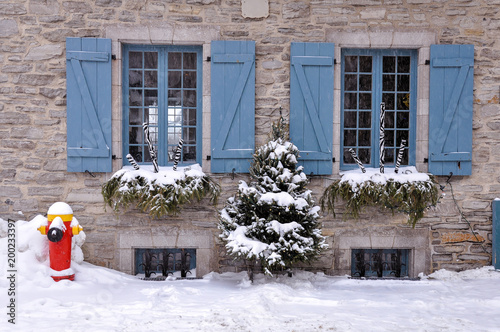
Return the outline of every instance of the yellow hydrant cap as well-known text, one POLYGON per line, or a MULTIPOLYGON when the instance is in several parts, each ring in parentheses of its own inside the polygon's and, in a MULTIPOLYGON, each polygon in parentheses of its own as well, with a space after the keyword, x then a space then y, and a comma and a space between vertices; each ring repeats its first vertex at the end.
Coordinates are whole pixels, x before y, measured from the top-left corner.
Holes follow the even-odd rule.
POLYGON ((73 211, 69 205, 67 203, 63 202, 55 202, 49 209, 47 213, 47 217, 49 222, 53 221, 55 217, 59 216, 64 222, 71 221, 73 218, 73 211))
POLYGON ((44 225, 37 228, 37 229, 42 235, 46 235, 47 233, 47 226, 44 225))

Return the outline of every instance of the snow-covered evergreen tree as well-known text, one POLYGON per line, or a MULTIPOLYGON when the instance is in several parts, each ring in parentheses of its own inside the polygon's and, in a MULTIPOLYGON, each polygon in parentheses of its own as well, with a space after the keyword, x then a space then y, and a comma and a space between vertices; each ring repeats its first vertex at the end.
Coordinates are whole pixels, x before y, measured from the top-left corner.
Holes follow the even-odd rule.
POLYGON ((222 231, 221 237, 225 242, 226 248, 229 254, 237 258, 260 262, 266 273, 271 274, 272 270, 292 267, 293 263, 308 261, 315 257, 327 246, 319 228, 318 216, 319 206, 314 205, 310 190, 306 190, 307 178, 301 166, 297 167, 298 148, 288 140, 288 127, 281 117, 277 124, 273 124, 270 141, 258 149, 254 155, 250 171, 253 180, 249 185, 244 181, 240 182, 238 192, 235 196, 228 199, 225 208, 220 211, 220 218, 219 227, 222 231))

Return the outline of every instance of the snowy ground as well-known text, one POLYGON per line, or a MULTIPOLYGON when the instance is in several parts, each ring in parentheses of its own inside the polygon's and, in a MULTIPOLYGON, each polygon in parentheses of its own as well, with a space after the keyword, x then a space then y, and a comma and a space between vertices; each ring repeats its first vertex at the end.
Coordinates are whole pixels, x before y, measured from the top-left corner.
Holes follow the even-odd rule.
POLYGON ((258 275, 254 283, 250 283, 245 273, 235 274, 210 274, 199 280, 141 281, 131 276, 83 262, 71 265, 76 273, 75 281, 52 282, 47 261, 40 256, 44 249, 44 237, 36 233, 35 222, 18 222, 16 229, 18 248, 16 263, 16 325, 8 324, 7 305, 11 297, 7 296, 8 281, 6 222, 0 218, 0 304, 3 309, 0 318, 0 331, 302 331, 500 331, 500 273, 490 267, 458 273, 441 270, 419 281, 353 280, 346 277, 335 277, 298 271, 292 278, 285 277, 271 278, 258 275))

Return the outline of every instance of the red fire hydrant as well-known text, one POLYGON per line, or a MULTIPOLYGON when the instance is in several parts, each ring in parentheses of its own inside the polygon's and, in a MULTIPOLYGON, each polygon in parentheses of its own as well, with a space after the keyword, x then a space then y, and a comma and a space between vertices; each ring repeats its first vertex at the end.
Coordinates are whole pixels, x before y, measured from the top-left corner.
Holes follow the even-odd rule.
POLYGON ((71 268, 71 255, 72 239, 73 235, 79 234, 82 228, 73 217, 73 212, 70 206, 63 202, 57 202, 50 207, 47 214, 48 224, 40 226, 38 229, 42 235, 47 235, 49 242, 49 252, 50 268, 53 270, 52 277, 56 282, 64 279, 73 280, 75 276, 74 272, 71 268))

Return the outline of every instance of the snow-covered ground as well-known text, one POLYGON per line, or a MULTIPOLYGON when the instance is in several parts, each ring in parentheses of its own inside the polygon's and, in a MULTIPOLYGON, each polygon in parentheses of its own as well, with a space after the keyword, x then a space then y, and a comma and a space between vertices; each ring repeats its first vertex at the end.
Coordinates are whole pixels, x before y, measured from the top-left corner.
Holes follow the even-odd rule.
POLYGON ((441 270, 418 281, 355 280, 344 277, 335 277, 298 271, 292 278, 283 276, 273 278, 257 275, 253 285, 248 279, 246 273, 209 274, 198 280, 141 281, 131 276, 84 262, 71 264, 76 276, 75 281, 52 282, 47 260, 43 255, 46 238, 35 231, 39 217, 30 222, 17 221, 16 232, 18 249, 16 263, 16 325, 8 324, 7 305, 10 298, 7 293, 9 287, 7 259, 7 222, 0 218, 0 305, 3 309, 0 316, 0 331, 253 331, 494 331, 500 331, 500 273, 489 267, 457 273, 441 270))

